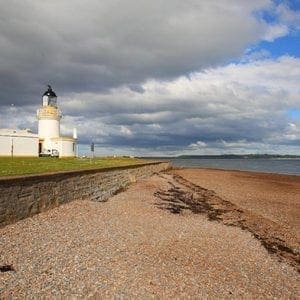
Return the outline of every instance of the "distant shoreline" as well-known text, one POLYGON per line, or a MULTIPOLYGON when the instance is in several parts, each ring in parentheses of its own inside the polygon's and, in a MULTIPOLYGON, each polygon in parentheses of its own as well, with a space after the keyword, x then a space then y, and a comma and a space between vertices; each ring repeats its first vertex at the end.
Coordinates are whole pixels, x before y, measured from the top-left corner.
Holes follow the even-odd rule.
POLYGON ((208 158, 201 156, 203 157, 186 157, 164 158, 160 158, 160 160, 167 160, 171 162, 174 167, 193 168, 191 169, 198 168, 212 169, 223 170, 232 170, 265 173, 281 174, 292 175, 300 176, 300 158, 274 157, 270 157, 266 158, 262 157, 258 158, 250 157, 252 158, 238 157, 225 158, 224 156, 215 158, 208 158))
POLYGON ((247 154, 243 155, 231 154, 226 154, 222 155, 189 155, 169 156, 144 156, 138 158, 147 159, 300 159, 300 155, 283 155, 263 154, 247 154))
POLYGON ((248 173, 254 176, 258 175, 275 176, 279 176, 294 177, 299 178, 300 176, 300 174, 293 174, 281 173, 262 171, 249 170, 229 169, 225 169, 209 167, 179 167, 173 166, 173 169, 176 170, 195 170, 212 171, 229 172, 233 172, 248 173))

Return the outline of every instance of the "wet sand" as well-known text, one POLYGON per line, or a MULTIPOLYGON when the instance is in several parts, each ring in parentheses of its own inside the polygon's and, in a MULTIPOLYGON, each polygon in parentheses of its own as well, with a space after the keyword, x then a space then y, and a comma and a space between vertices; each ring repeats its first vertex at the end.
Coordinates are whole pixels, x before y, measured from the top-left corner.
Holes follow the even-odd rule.
POLYGON ((76 201, 0 229, 0 266, 10 265, 14 270, 0 273, 0 298, 16 297, 22 299, 26 297, 58 297, 73 296, 83 298, 188 298, 270 298, 295 299, 300 297, 297 257, 299 241, 296 234, 298 225, 295 217, 299 216, 299 177, 267 176, 264 187, 264 175, 245 172, 230 172, 186 169, 156 175, 149 179, 139 181, 127 190, 102 203, 86 201, 76 201), (283 203, 282 196, 288 199, 288 206, 283 203), (274 252, 267 249, 273 241, 274 252), (282 217, 275 208, 283 210, 282 217))

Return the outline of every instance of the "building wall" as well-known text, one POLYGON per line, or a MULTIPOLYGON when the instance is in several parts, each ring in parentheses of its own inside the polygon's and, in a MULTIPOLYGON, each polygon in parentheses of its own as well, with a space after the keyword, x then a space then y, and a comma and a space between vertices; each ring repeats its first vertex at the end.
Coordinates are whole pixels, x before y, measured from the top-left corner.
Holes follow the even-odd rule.
POLYGON ((60 136, 60 124, 59 120, 53 119, 40 119, 38 122, 38 134, 41 139, 46 138, 55 138, 60 136))
POLYGON ((44 152, 46 150, 51 149, 49 150, 54 149, 58 149, 54 147, 53 148, 53 143, 51 139, 47 138, 45 138, 42 142, 42 151, 44 152))
POLYGON ((0 156, 11 156, 11 152, 12 146, 13 144, 13 155, 16 156, 38 156, 38 137, 32 137, 12 136, 0 135, 0 156))
POLYGON ((59 154, 59 157, 74 157, 76 154, 76 141, 71 138, 57 138, 53 139, 44 139, 42 143, 42 150, 50 149, 51 150, 53 149, 58 150, 59 154), (74 147, 73 145, 74 143, 74 147))
POLYGON ((168 162, 157 162, 134 166, 114 168, 109 169, 87 170, 57 173, 45 175, 23 176, 12 178, 0 178, 0 227, 17 221, 68 202, 75 200, 81 200, 104 201, 138 179, 145 178, 164 170, 168 169, 170 166, 168 162))
POLYGON ((62 157, 74 157, 76 153, 76 145, 75 140, 69 139, 62 139, 64 138, 57 140, 53 140, 53 148, 57 149, 59 152, 59 156, 62 157), (55 148, 56 147, 58 148, 55 148))

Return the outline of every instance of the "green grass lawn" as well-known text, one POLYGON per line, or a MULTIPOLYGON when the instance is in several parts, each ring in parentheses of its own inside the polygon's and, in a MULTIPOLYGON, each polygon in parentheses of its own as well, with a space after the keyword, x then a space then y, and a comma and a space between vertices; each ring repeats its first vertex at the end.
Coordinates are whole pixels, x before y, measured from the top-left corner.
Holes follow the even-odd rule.
POLYGON ((110 157, 89 159, 90 158, 61 158, 63 159, 45 157, 33 158, 20 158, 0 157, 0 176, 10 176, 28 174, 36 174, 52 172, 59 171, 67 171, 76 170, 91 169, 104 168, 135 165, 145 163, 145 160, 123 157, 118 157, 114 158, 110 157))

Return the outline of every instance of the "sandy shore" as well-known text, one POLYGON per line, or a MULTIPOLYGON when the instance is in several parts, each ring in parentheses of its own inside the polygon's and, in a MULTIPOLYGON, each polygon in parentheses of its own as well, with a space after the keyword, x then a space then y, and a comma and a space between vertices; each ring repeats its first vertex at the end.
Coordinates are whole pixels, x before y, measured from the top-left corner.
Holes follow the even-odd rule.
POLYGON ((293 176, 264 173, 233 171, 202 169, 184 169, 171 172, 177 176, 177 181, 182 183, 186 186, 193 185, 199 190, 199 202, 205 202, 211 205, 210 209, 214 214, 218 209, 217 219, 225 224, 237 226, 253 233, 271 253, 275 253, 281 259, 287 260, 299 270, 300 256, 300 176, 293 176), (203 198, 202 194, 210 194, 211 191, 214 195, 203 198), (209 192, 204 192, 206 188, 209 192))
POLYGON ((299 222, 300 177, 223 171, 186 169, 174 171, 168 174, 160 174, 134 184, 126 191, 115 196, 104 203, 85 201, 76 201, 0 229, 0 266, 10 265, 12 271, 0 272, 0 298, 49 297, 70 296, 98 298, 141 298, 157 297, 172 298, 176 297, 247 298, 261 297, 266 298, 300 298, 297 257, 299 249, 299 222))
POLYGON ((294 176, 275 174, 250 172, 217 170, 209 169, 184 169, 173 172, 204 188, 213 190, 222 198, 271 220, 292 231, 300 240, 300 176, 294 176))

